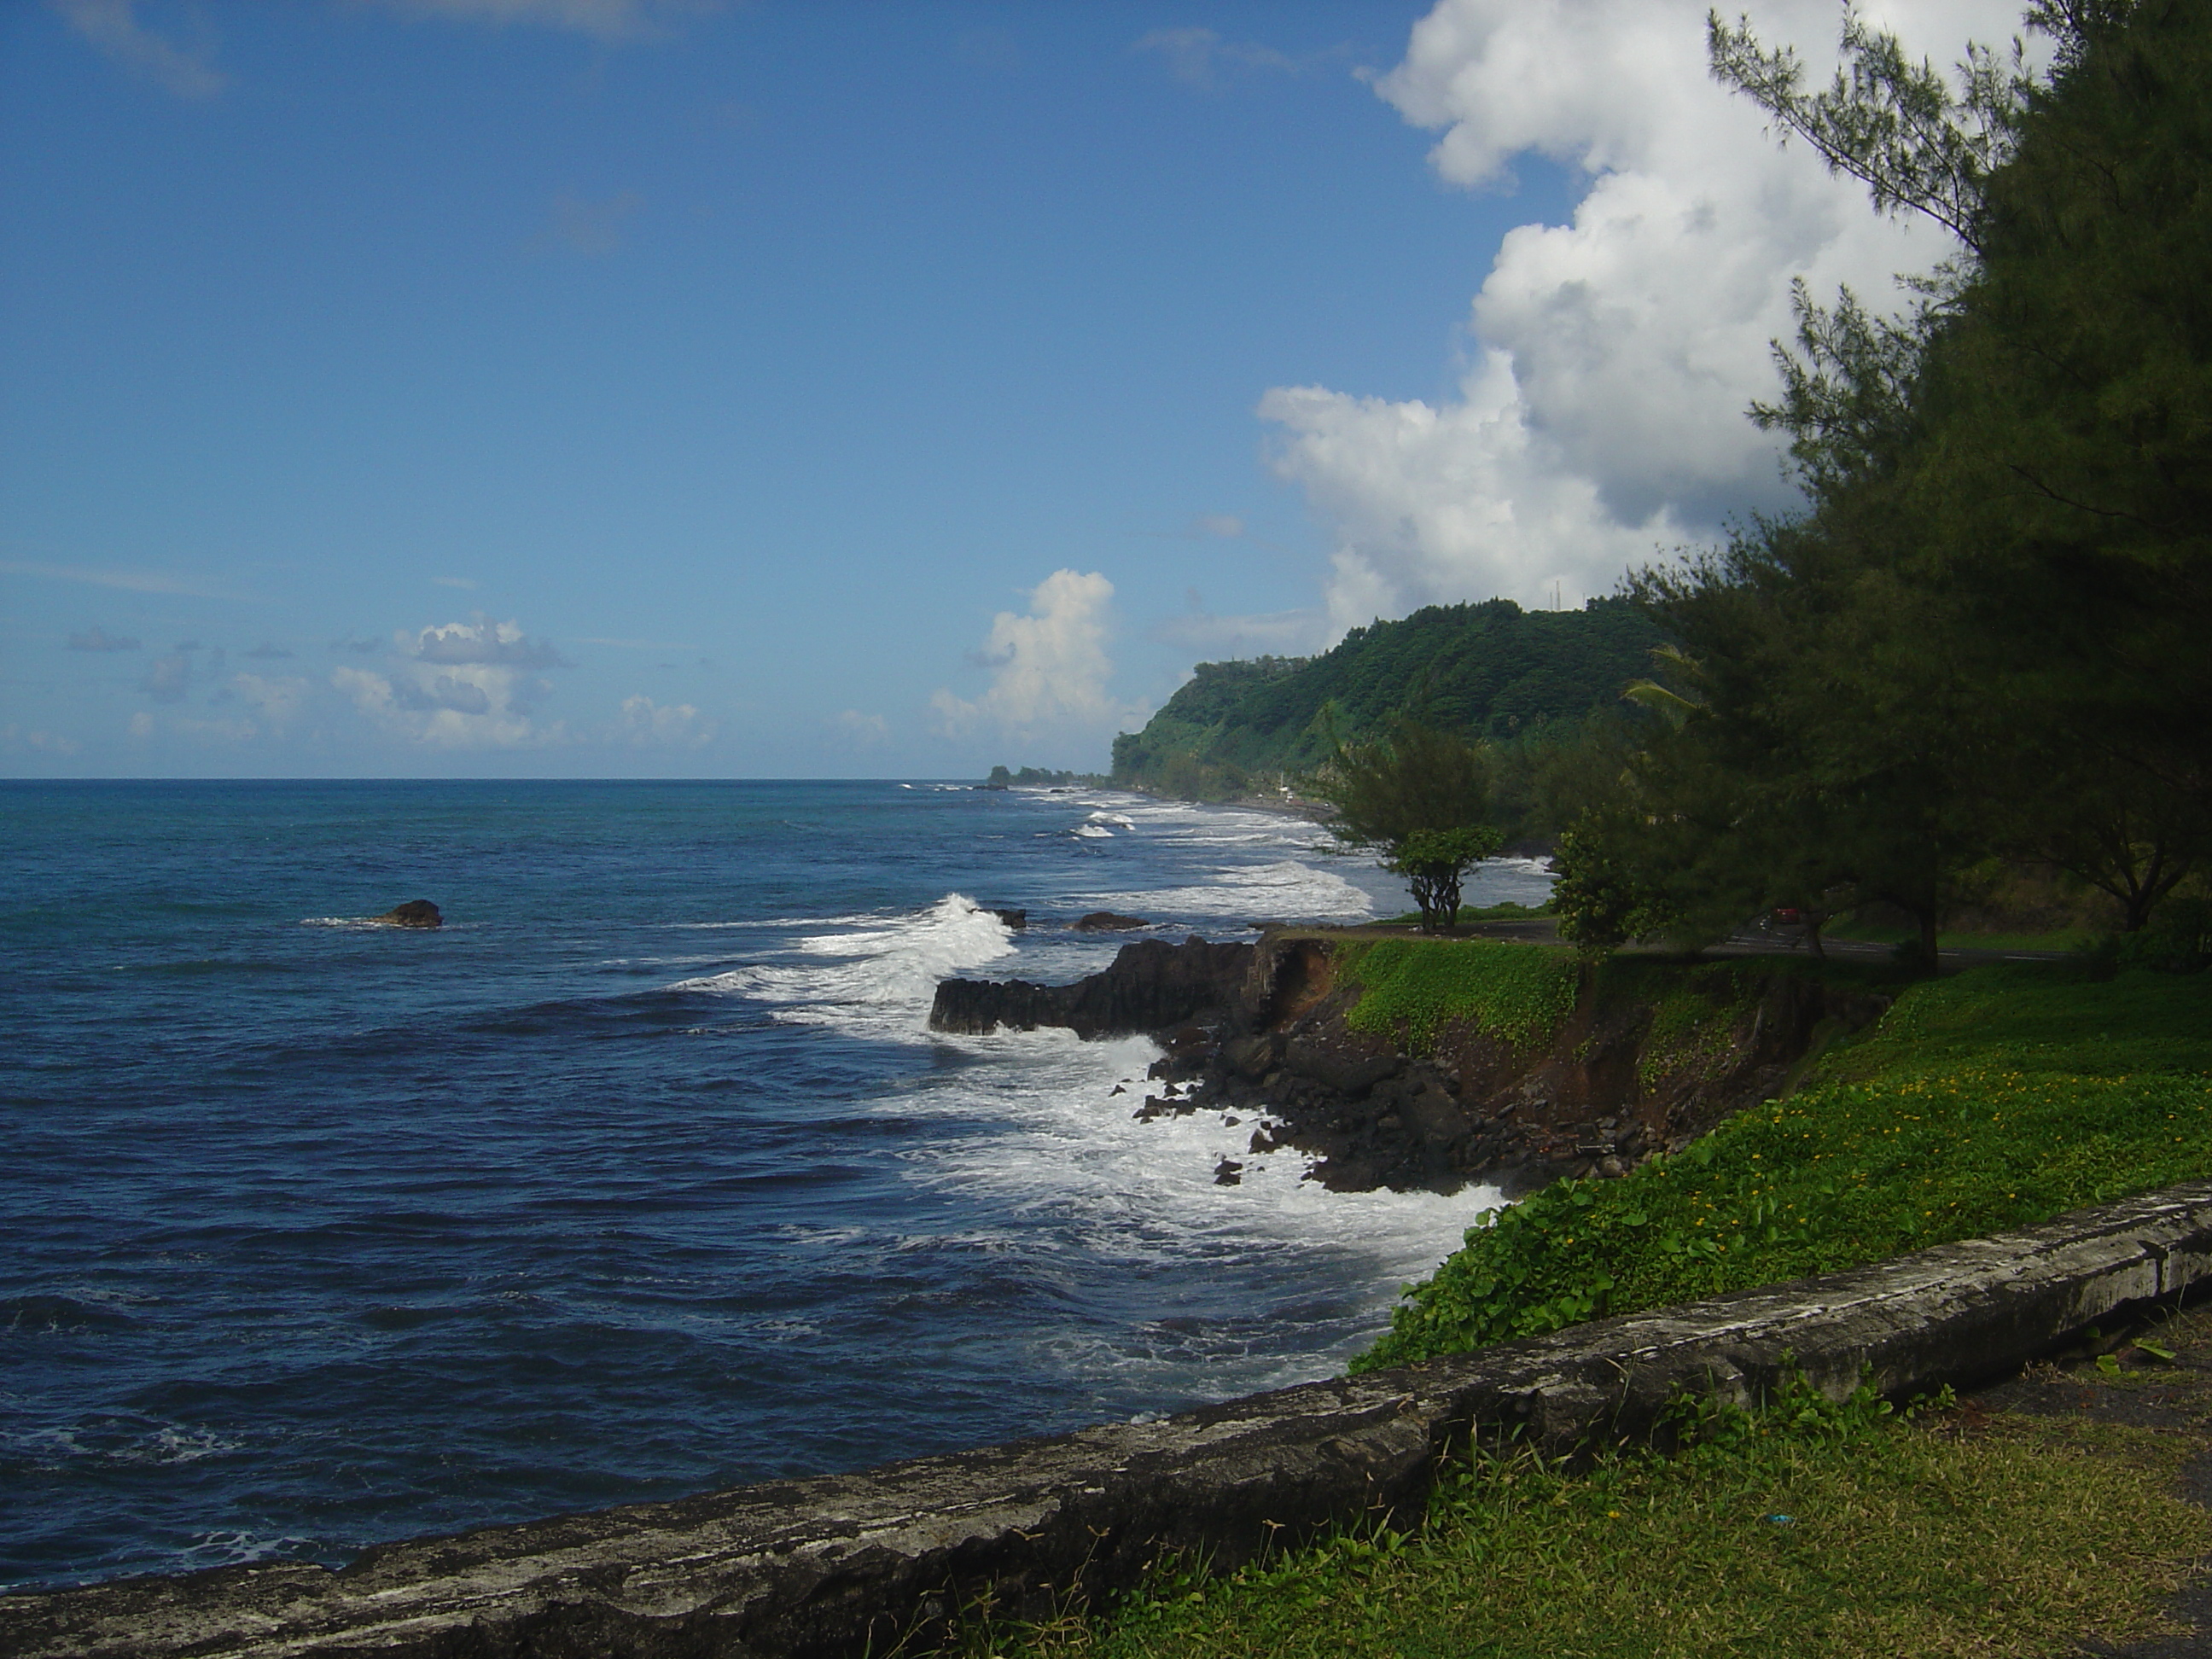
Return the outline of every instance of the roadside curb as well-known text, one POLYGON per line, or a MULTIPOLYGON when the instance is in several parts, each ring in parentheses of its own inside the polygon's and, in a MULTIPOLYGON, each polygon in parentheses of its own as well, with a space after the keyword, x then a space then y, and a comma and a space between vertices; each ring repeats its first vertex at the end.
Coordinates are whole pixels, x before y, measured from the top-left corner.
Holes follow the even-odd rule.
POLYGON ((449 1659, 620 1654, 639 1659, 823 1659, 887 1651, 904 1636, 927 1637, 958 1605, 987 1595, 1016 1617, 1127 1587, 1164 1551, 1200 1551, 1222 1568, 1338 1523, 1419 1515, 1437 1460, 1469 1436, 1516 1432, 1553 1452, 1648 1436, 1675 1393, 1686 1390, 1749 1404, 1791 1367, 1835 1398, 1868 1376, 1892 1398, 1984 1382, 2012 1371, 2092 1324, 2121 1322, 2212 1282, 2212 1182, 2199 1182, 1828 1276, 1604 1321, 1448 1358, 1241 1398, 1151 1423, 1115 1425, 883 1468, 386 1546, 336 1572, 309 1565, 252 1565, 0 1599, 0 1650, 25 1659, 293 1659, 338 1655, 449 1659))

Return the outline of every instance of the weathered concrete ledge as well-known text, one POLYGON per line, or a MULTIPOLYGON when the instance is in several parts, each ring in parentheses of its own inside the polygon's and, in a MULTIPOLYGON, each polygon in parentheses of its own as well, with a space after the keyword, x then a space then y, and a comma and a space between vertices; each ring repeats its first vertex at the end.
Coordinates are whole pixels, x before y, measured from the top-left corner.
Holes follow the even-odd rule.
POLYGON ((421 1659, 830 1656, 882 1653, 905 1633, 926 1638, 951 1607, 987 1593, 1016 1613, 1127 1586, 1164 1549, 1203 1548, 1224 1566, 1335 1522, 1418 1512, 1438 1459, 1468 1436, 1515 1427, 1554 1450, 1646 1433, 1678 1388, 1753 1400, 1791 1363, 1838 1397, 1869 1368, 1878 1388, 1894 1396, 2002 1376, 2093 1324, 2119 1322, 2212 1280, 2212 1181, 2079 1212, 2047 1224, 1948 1246, 1831 1276, 1588 1325, 1443 1361, 1246 1397, 1154 1423, 1108 1426, 842 1476, 777 1484, 377 1548, 343 1571, 269 1565, 0 1599, 0 1650, 23 1658, 418 1655, 421 1659))

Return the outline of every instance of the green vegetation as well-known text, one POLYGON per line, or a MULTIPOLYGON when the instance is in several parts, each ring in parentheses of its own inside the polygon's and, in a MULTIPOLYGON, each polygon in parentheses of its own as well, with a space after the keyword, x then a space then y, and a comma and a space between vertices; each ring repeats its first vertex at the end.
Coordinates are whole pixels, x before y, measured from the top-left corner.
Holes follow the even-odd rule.
POLYGON ((2145 930, 2170 895, 2187 895, 2212 847, 2212 9, 2179 0, 2053 1, 2027 15, 2056 49, 2047 74, 1984 49, 1948 81, 1881 32, 1847 16, 1840 72, 1826 88, 1808 87, 1799 58, 1713 16, 1712 69, 1890 210, 1924 213, 1960 239, 1960 253, 1919 279, 1909 314, 1887 321, 1845 291, 1826 307, 1799 289, 1797 344, 1779 353, 1784 395, 1753 417, 1787 434, 1804 503, 1796 514, 1747 522, 1723 549, 1633 579, 1633 599, 1669 636, 1655 678, 1631 689, 1641 717, 1606 736, 1607 763, 1586 766, 1560 859, 1562 933, 1592 947, 1637 936, 1708 942, 1768 907, 1794 907, 1813 925, 1879 903, 1903 915, 1929 969, 1946 917, 1974 909, 2006 869, 2052 870, 2105 898, 2121 933, 2145 930))
POLYGON ((1550 1042, 1575 1006, 1580 975, 1575 961, 1563 953, 1508 941, 1389 939, 1340 946, 1339 972, 1363 992, 1346 1019, 1353 1030, 1389 1035, 1401 1043, 1424 1049, 1433 1043, 1446 1019, 1461 1019, 1516 1048, 1533 1049, 1550 1042))
MULTIPOLYGON (((1942 951, 2075 951, 2095 949, 2102 936, 2094 929, 2076 926, 2047 932, 1973 932, 1945 930, 1938 937, 1942 951)), ((1863 919, 1832 924, 1823 931, 1828 939, 1900 945, 1914 945, 1917 936, 1913 928, 1863 919)))
MULTIPOLYGON (((1654 1159, 1620 1182, 1561 1182, 1494 1215, 1396 1310, 1391 1330, 1352 1369, 1364 1370, 1557 1329, 1572 1322, 1831 1271, 2051 1217, 2112 1197, 2212 1176, 2212 981, 2138 970, 2098 982, 2069 964, 1996 963, 1911 988, 1877 1025, 1823 1057, 1797 1094, 1732 1119, 1674 1158, 1654 1159)), ((1466 990, 1439 997, 1440 972, 1422 978, 1426 996, 1392 986, 1408 1029, 1431 1029, 1451 1016, 1492 1018, 1486 973, 1512 983, 1505 970, 1468 969, 1466 990)), ((1708 1041, 1719 996, 1712 985, 1685 988, 1708 1006, 1659 1005, 1675 1044, 1708 1041)), ((1501 943, 1486 948, 1550 961, 1542 952, 1501 943)))
POLYGON ((1334 1659, 1348 1653, 1463 1659, 1698 1659, 1788 1654, 1796 1659, 2078 1653, 2084 1638, 2123 1642, 2160 1630, 2158 1599, 2179 1585, 2191 1557, 2212 1546, 2212 1518, 2168 1492, 2192 1445, 2144 1430, 2008 1417, 1985 1418, 1970 1436, 1948 1412, 1899 1421, 1864 1395, 1836 1407, 1798 1387, 1754 1414, 1712 1407, 1686 1417, 1686 1446, 1674 1455, 1615 1452, 1579 1474, 1522 1453, 1484 1451, 1444 1476, 1419 1531, 1354 1534, 1275 1557, 1213 1583, 1165 1571, 1109 1620, 1071 1617, 1027 1630, 982 1626, 965 1645, 970 1656, 1334 1659))
MULTIPOLYGON (((1692 1071, 1711 1072, 1724 1066, 1735 1052, 1736 1023, 1755 1000, 1756 975, 1734 964, 1714 964, 1672 975, 1656 1000, 1639 1062, 1639 1082, 1649 1090, 1668 1078, 1692 1071)), ((1618 973, 1620 964, 1609 963, 1601 972, 1618 973)))
POLYGON ((1380 734, 1403 712, 1416 687, 1426 687, 1430 723, 1459 735, 1508 741, 1553 722, 1571 722, 1617 698, 1623 684, 1644 671, 1648 651, 1662 636, 1650 622, 1624 600, 1595 599, 1580 611, 1526 612, 1509 600, 1427 608, 1405 618, 1355 629, 1329 652, 1312 659, 1279 659, 1202 665, 1140 732, 1115 739, 1112 775, 1116 784, 1201 799, 1244 795, 1311 773, 1328 757, 1335 739, 1359 742, 1380 734))
POLYGON ((1552 915, 1553 908, 1549 899, 1533 907, 1509 900, 1481 907, 1462 905, 1457 914, 1456 923, 1463 925, 1483 921, 1495 921, 1536 919, 1552 915))
POLYGON ((1449 1022, 1459 1022, 1525 1052, 1553 1043, 1586 985, 1599 1015, 1634 1006, 1653 1010, 1644 1051, 1654 1078, 1729 1058, 1736 1022, 1774 975, 1802 973, 1870 988, 1895 985, 1893 973, 1773 957, 1690 964, 1650 957, 1617 957, 1586 963, 1559 949, 1515 940, 1392 939, 1348 942, 1337 946, 1340 974, 1363 994, 1346 1018, 1352 1029, 1389 1036, 1412 1052, 1431 1050, 1449 1022))
POLYGON ((1338 744, 1310 787, 1334 809, 1329 830, 1340 848, 1376 850, 1383 868, 1407 880, 1425 932, 1443 932, 1460 911, 1464 872, 1498 850, 1502 835, 1489 823, 1489 762, 1481 746, 1462 735, 1438 729, 1409 716, 1399 716, 1383 734, 1367 742, 1338 744))

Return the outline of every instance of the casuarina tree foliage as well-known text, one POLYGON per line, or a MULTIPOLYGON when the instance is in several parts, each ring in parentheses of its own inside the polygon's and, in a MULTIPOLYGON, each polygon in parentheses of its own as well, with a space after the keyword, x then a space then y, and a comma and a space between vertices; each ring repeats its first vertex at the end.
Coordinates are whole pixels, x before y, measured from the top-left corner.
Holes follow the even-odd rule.
POLYGON ((1973 896, 1998 860, 2052 866, 2112 896, 2124 930, 2136 931, 2212 854, 2212 7, 2177 0, 2051 0, 2027 18, 2054 46, 2050 70, 1978 48, 1948 78, 1856 19, 1846 21, 1843 68, 1826 88, 1808 89, 1796 57, 1715 17, 1709 23, 1713 70, 1840 170, 1865 180, 1880 210, 1926 214, 1957 235, 1958 255, 1908 285, 1916 297, 1902 319, 1880 319, 1847 290, 1825 307, 1800 288, 1796 346, 1778 349, 1784 392, 1753 418, 1786 433, 1805 502, 1800 513, 1743 525, 1722 550, 1636 577, 1633 595, 1676 642, 1643 693, 1649 717, 1613 782, 1586 805, 1563 849, 1567 896, 1589 890, 1589 929, 1712 937, 1765 904, 1822 914, 1881 899, 1914 916, 1929 958, 1942 915, 1973 896))

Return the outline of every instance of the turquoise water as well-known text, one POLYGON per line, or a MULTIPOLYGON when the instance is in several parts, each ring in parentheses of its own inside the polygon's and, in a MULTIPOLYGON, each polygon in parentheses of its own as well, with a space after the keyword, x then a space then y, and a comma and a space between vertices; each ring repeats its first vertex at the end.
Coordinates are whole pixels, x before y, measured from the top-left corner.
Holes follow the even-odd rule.
MULTIPOLYGON (((1328 1373, 1377 1328, 1398 1285, 1448 1251, 1487 1195, 1331 1194, 1306 1182, 1296 1152, 1249 1158, 1250 1123, 1129 1118, 1152 1046, 1045 1032, 953 1040, 923 1025, 936 979, 957 972, 1059 980, 1100 967, 1117 946, 1063 925, 1099 907, 1151 917, 1166 937, 1247 938, 1257 921, 1354 918, 1401 904, 1385 878, 1321 854, 1311 827, 1278 815, 1162 805, 1127 796, 884 783, 228 783, 0 784, 0 926, 12 1050, 0 1098, 0 1583, 20 1587, 279 1556, 340 1562, 374 1541, 878 1462, 1157 1410, 1328 1373), (415 896, 441 904, 448 926, 428 934, 365 926, 362 919, 415 896), (1242 1187, 1214 1187, 1212 1164, 1232 1151, 1249 1163, 1242 1187), (1014 933, 977 904, 1026 906, 1036 925, 1014 933)), ((1540 892, 1533 870, 1498 864, 1469 900, 1540 892)))

